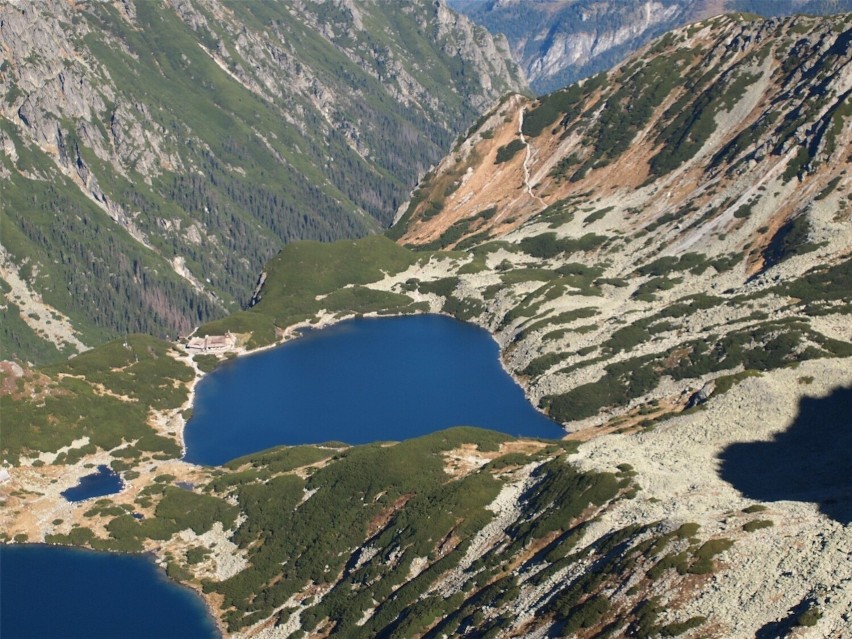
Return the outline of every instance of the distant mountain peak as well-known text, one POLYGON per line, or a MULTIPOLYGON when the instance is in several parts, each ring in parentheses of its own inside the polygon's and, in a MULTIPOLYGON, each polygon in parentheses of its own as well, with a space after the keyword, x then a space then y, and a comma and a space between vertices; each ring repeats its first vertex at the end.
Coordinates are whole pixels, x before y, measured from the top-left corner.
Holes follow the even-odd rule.
POLYGON ((537 0, 528 2, 479 0, 455 0, 452 5, 492 31, 506 34, 514 56, 526 73, 532 89, 541 95, 613 66, 654 37, 676 27, 727 12, 751 12, 766 16, 779 16, 797 13, 826 14, 852 10, 852 0, 640 0, 537 0))

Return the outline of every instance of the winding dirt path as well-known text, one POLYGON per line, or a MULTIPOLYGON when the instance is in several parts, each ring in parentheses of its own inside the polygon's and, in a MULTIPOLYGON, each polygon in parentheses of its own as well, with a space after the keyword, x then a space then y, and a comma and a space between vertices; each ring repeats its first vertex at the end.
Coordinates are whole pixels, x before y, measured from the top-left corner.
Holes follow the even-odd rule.
POLYGON ((526 140, 522 130, 525 110, 523 106, 519 108, 518 129, 518 134, 526 149, 526 153, 523 165, 524 182, 525 188, 530 197, 536 200, 541 204, 546 207, 547 203, 540 197, 534 194, 530 182, 530 176, 529 163, 531 159, 532 151, 531 147, 526 140))

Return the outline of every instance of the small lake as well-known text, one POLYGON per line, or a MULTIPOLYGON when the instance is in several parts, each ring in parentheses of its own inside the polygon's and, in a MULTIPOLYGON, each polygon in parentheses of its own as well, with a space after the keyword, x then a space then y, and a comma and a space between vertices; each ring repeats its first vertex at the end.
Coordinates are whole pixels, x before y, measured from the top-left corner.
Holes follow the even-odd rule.
POLYGON ((274 446, 342 441, 351 444, 408 439, 457 425, 478 426, 517 436, 559 438, 566 434, 560 426, 533 408, 516 382, 500 366, 498 345, 485 330, 441 315, 422 315, 405 317, 349 320, 321 330, 313 331, 280 347, 229 362, 205 377, 198 386, 193 415, 185 432, 187 462, 214 465, 274 446))
POLYGON ((212 639, 221 637, 200 596, 166 578, 149 557, 138 555, 122 555, 40 545, 0 545, 0 590, 2 594, 0 613, 0 635, 5 639, 89 639, 97 637, 131 639, 196 639, 212 639))
POLYGON ((77 485, 62 492, 61 495, 67 500, 71 502, 77 502, 116 493, 122 490, 124 484, 119 474, 113 471, 104 464, 98 467, 98 472, 82 477, 77 485))

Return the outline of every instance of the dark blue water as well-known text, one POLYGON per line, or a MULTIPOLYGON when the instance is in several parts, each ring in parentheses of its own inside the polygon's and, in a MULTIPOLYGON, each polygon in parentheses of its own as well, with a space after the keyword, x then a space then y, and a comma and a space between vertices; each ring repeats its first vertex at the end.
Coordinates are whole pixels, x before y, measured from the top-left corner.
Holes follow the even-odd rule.
POLYGON ((195 638, 212 639, 220 636, 201 599, 196 594, 169 581, 148 557, 120 555, 38 545, 0 546, 0 591, 2 598, 0 609, 0 635, 3 639, 56 638, 69 639, 115 638, 132 639, 188 639, 195 638))
MULTIPOLYGON (((440 316, 351 320, 305 336, 276 349, 232 362, 207 376, 199 386, 193 415, 186 432, 188 462, 215 464, 276 445, 310 443, 338 440, 354 444, 382 440, 402 440, 456 425, 475 425, 516 435, 561 438, 563 429, 531 407, 522 391, 500 367, 497 345, 484 330, 440 316)), ((107 637, 170 639, 219 636, 199 596, 168 581, 147 557, 116 555, 45 546, 0 546, 0 638, 7 639, 38 637, 65 639, 107 637)), ((123 487, 119 476, 103 466, 62 495, 72 502, 113 493, 123 487)))
POLYGON ((93 474, 87 475, 81 478, 77 486, 68 489, 60 494, 66 499, 71 502, 78 502, 93 498, 116 493, 123 489, 123 482, 119 474, 104 465, 98 467, 98 472, 93 474))
POLYGON ((213 465, 273 446, 342 441, 351 444, 412 438, 457 425, 478 426, 521 436, 560 438, 565 431, 530 405, 521 389, 500 366, 498 346, 485 330, 443 316, 423 315, 397 318, 351 320, 306 335, 280 347, 253 356, 240 358, 217 369, 198 385, 193 416, 186 428, 187 462, 213 465))

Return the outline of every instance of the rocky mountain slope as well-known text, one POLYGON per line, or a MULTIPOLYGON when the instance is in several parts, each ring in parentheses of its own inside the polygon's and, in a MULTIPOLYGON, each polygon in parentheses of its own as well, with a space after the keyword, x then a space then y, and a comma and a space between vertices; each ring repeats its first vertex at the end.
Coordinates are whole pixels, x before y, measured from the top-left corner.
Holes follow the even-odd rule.
POLYGON ((1 454, 12 463, 0 525, 8 541, 42 541, 155 553, 172 577, 201 591, 228 636, 261 637, 748 637, 846 637, 852 615, 852 499, 849 416, 852 400, 852 282, 850 56, 852 16, 766 20, 726 16, 673 32, 608 74, 537 100, 511 95, 481 121, 424 182, 392 236, 331 243, 293 242, 268 263, 251 308, 202 327, 201 334, 235 333, 239 346, 229 352, 193 356, 179 346, 140 335, 108 344, 56 366, 38 369, 3 367, 4 434, 1 454), (567 427, 565 442, 526 441, 475 429, 455 429, 393 445, 281 447, 207 469, 177 459, 195 382, 221 359, 288 339, 302 326, 320 326, 352 315, 445 312, 489 329, 501 345, 503 363, 540 407, 567 427), (120 494, 78 506, 63 502, 58 494, 97 463, 109 463, 131 481, 120 494))
POLYGON ((75 3, 49 0, 35 3, 6 1, 0 8, 0 96, 0 182, 2 186, 2 277, 7 296, 2 346, 5 353, 41 362, 130 330, 173 335, 246 304, 261 266, 285 243, 297 239, 329 240, 367 235, 387 226, 419 175, 446 153, 450 141, 503 93, 525 87, 504 42, 437 2, 244 3, 215 0, 75 3), (47 313, 27 306, 31 298, 48 308, 47 313), (45 320, 62 330, 46 330, 45 320))
POLYGON ((431 248, 473 248, 474 259, 445 288, 474 317, 502 336, 510 369, 530 380, 531 397, 563 421, 602 423, 602 407, 619 405, 614 414, 633 411, 635 399, 652 391, 671 397, 678 379, 699 377, 701 373, 749 364, 742 346, 772 343, 777 365, 795 353, 824 349, 833 338, 849 339, 832 316, 849 309, 829 284, 848 276, 850 239, 849 210, 850 86, 850 15, 827 19, 751 20, 740 16, 722 17, 673 32, 611 72, 534 101, 518 96, 506 100, 424 183, 393 233, 405 244, 431 248), (797 338, 776 346, 778 332, 792 329, 797 338), (802 277, 812 278, 811 291, 799 290, 802 277))
POLYGON ((852 1, 840 0, 650 0, 639 2, 632 0, 453 0, 452 6, 495 33, 504 33, 508 38, 515 58, 524 70, 534 91, 540 94, 549 92, 613 66, 654 37, 683 24, 727 12, 751 12, 767 17, 797 14, 828 14, 852 10, 852 1))

